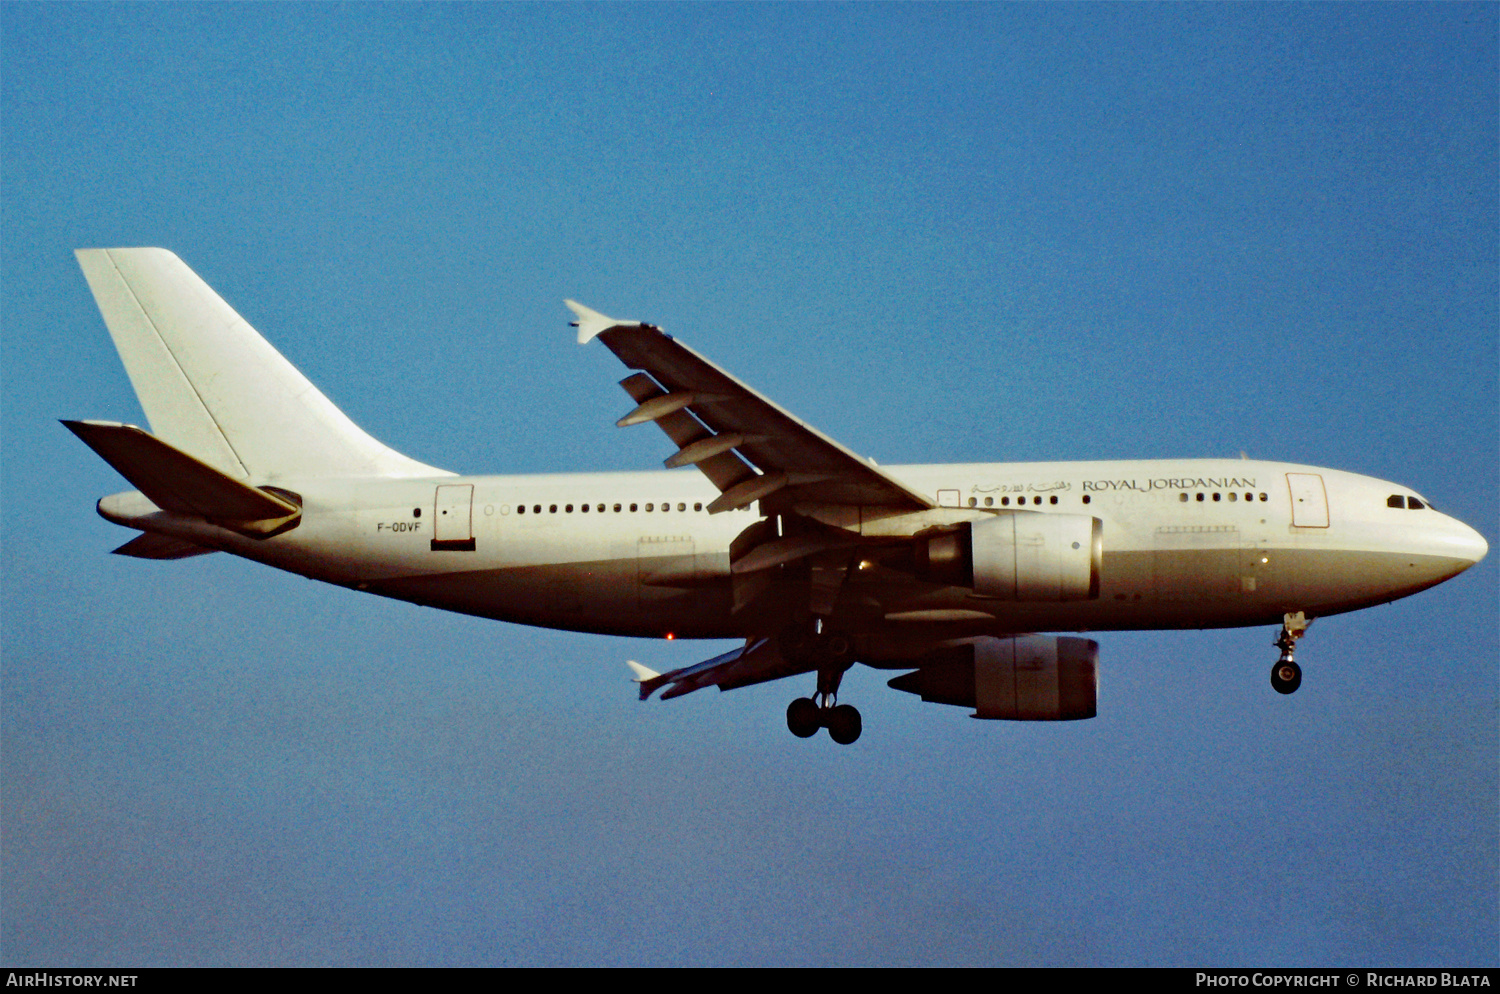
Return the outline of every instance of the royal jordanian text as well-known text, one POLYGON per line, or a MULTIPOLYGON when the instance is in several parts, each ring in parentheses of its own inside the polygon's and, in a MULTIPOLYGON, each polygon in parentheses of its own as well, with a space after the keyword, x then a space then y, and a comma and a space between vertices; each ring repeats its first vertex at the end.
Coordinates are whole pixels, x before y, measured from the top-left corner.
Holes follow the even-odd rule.
POLYGON ((1096 492, 1128 490, 1146 492, 1157 490, 1173 490, 1218 489, 1222 490, 1255 489, 1257 485, 1255 478, 1157 478, 1144 480, 1086 480, 1082 482, 1082 490, 1086 492, 1096 492))

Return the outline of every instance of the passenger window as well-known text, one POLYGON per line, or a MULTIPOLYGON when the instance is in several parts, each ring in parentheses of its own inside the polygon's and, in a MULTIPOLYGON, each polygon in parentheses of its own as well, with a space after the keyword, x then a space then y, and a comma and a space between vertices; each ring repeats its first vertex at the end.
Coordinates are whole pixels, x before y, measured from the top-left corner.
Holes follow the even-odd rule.
POLYGON ((1002 506, 1009 506, 1010 502, 1010 498, 1007 496, 1001 498, 1001 502, 1002 506))
POLYGON ((549 506, 549 513, 557 513, 557 505, 553 504, 549 506))
POLYGON ((1182 492, 1184 493, 1180 493, 1179 498, 1180 502, 1188 502, 1189 498, 1188 493, 1182 492))
POLYGON ((586 504, 582 504, 580 508, 582 513, 588 513, 590 510, 590 506, 586 504))
POLYGON ((634 513, 638 511, 638 506, 636 503, 632 503, 629 507, 630 512, 634 513))
POLYGON ((686 504, 680 502, 678 505, 678 512, 682 512, 686 510, 686 504))
POLYGON ((647 503, 643 509, 647 512, 652 512, 654 509, 654 503, 647 503))
POLYGON ((414 507, 412 513, 414 518, 421 518, 421 507, 414 507))
POLYGON ((695 512, 701 512, 703 508, 702 502, 696 502, 694 505, 695 512))
POLYGON ((518 505, 517 510, 518 514, 526 514, 526 505, 518 505))

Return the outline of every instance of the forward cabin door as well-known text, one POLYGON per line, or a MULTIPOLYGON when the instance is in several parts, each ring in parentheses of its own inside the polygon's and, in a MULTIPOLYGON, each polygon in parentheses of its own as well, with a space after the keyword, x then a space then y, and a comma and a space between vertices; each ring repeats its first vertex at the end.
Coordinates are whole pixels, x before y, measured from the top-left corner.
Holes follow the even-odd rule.
POLYGON ((1297 527, 1328 528, 1330 523, 1328 502, 1324 482, 1320 474, 1309 474, 1287 473, 1287 479, 1291 498, 1292 524, 1297 527))
POLYGON ((475 551, 476 546, 472 530, 473 485, 443 485, 436 488, 433 524, 434 534, 431 544, 432 551, 475 551))

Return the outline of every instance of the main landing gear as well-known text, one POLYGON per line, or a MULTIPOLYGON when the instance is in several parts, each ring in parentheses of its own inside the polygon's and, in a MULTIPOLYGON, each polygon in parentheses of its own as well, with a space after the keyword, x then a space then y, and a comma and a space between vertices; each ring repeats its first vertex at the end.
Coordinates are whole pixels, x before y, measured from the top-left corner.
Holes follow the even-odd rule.
POLYGON ((842 745, 853 744, 859 737, 862 730, 862 720, 859 711, 851 705, 836 705, 834 696, 820 694, 817 701, 811 698, 798 698, 789 705, 787 711, 787 722, 789 730, 801 739, 811 737, 821 728, 827 728, 831 739, 842 745))
POLYGON ((781 636, 781 649, 788 658, 814 663, 817 668, 817 692, 813 697, 794 700, 787 708, 787 724, 790 731, 799 738, 809 738, 822 728, 827 728, 832 739, 842 745, 853 744, 862 732, 862 718, 854 706, 837 704, 837 693, 843 674, 853 663, 852 642, 844 633, 824 631, 819 620, 809 627, 793 625, 781 636))
POLYGON ((1293 693, 1299 688, 1303 676, 1300 668, 1294 659, 1295 642, 1304 635, 1310 623, 1302 612, 1286 613, 1281 632, 1273 644, 1281 649, 1281 655, 1271 672, 1271 686, 1279 693, 1286 695, 1293 693))

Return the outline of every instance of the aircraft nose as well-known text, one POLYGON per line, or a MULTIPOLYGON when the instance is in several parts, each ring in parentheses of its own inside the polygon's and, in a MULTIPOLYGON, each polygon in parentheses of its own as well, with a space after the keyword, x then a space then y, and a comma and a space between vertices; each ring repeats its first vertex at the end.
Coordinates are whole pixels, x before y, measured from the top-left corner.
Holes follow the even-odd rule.
POLYGON ((1432 548, 1432 554, 1453 560, 1460 564, 1457 571, 1461 571, 1479 562, 1488 554, 1488 543, 1478 531, 1458 520, 1447 517, 1443 527, 1426 536, 1432 548))
POLYGON ((1484 558, 1488 551, 1488 543, 1477 530, 1458 522, 1461 534, 1455 544, 1458 554, 1469 560, 1471 564, 1476 564, 1484 558))

